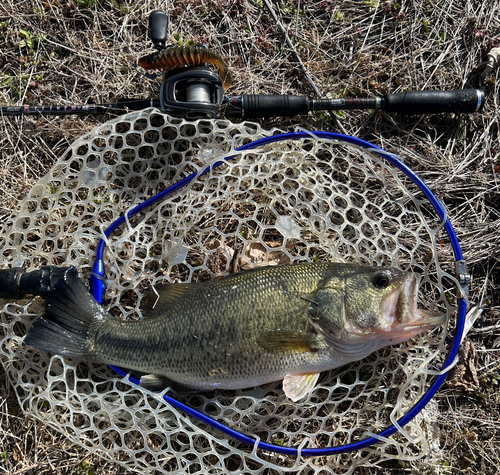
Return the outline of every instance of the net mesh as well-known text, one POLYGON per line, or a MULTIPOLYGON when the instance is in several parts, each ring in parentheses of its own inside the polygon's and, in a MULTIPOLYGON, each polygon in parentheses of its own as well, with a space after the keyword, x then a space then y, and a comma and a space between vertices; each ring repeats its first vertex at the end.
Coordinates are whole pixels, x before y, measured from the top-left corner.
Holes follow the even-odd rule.
MULTIPOLYGON (((320 140, 313 135, 301 140, 276 143, 237 155, 155 206, 131 219, 109 239, 105 255, 108 291, 105 306, 119 319, 141 318, 141 301, 151 286, 161 281, 182 282, 209 280, 236 270, 263 265, 283 265, 298 262, 339 261, 373 265, 393 265, 421 273, 420 306, 449 314, 448 330, 453 327, 456 298, 453 255, 442 223, 418 188, 398 170, 377 155, 346 143, 320 140)), ((137 387, 107 367, 51 356, 25 346, 23 339, 33 320, 43 312, 43 300, 38 298, 2 303, 0 358, 24 411, 66 435, 71 440, 134 471, 162 473, 261 473, 349 474, 359 465, 370 466, 386 459, 416 460, 429 452, 424 420, 419 416, 392 437, 361 451, 326 457, 296 458, 263 451, 236 441, 166 404, 160 395, 137 387)), ((30 271, 44 265, 75 265, 84 279, 89 277, 98 240, 107 226, 124 212, 193 172, 200 171, 252 140, 277 133, 251 123, 234 124, 224 120, 185 122, 150 109, 113 119, 77 141, 21 202, 0 233, 0 253, 4 267, 21 266, 30 271)), ((425 391, 433 374, 441 369, 447 347, 447 328, 438 328, 397 346, 381 350, 359 362, 322 374, 316 388, 298 404, 285 399, 280 382, 250 389, 175 396, 180 400, 237 430, 277 445, 304 448, 335 446, 354 442, 383 429, 405 413, 425 391)))

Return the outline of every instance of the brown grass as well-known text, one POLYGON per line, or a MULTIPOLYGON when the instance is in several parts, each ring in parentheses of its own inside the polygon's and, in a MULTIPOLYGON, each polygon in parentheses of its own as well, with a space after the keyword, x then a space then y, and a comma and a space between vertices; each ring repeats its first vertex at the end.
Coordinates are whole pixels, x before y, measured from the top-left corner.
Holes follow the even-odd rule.
MULTIPOLYGON (((481 66, 491 48, 500 46, 500 6, 495 0, 405 1, 304 0, 298 1, 226 0, 186 0, 168 3, 171 42, 175 38, 205 42, 231 64, 235 80, 230 94, 266 93, 315 95, 315 89, 324 97, 373 96, 410 89, 458 89, 466 86, 484 88, 488 103, 482 113, 471 115, 404 116, 368 111, 345 112, 332 118, 324 113, 302 118, 266 121, 263 126, 291 129, 298 124, 313 130, 338 130, 369 140, 400 155, 425 181, 447 207, 472 275, 471 305, 485 307, 470 336, 472 350, 462 354, 462 370, 435 397, 439 455, 412 464, 393 462, 376 469, 360 469, 359 473, 469 473, 500 474, 500 399, 498 389, 500 378, 500 252, 499 241, 500 211, 499 70, 481 78, 481 66), (466 375, 477 368, 477 380, 466 375), (274 21, 269 6, 280 21, 274 21)), ((0 105, 107 103, 123 97, 139 98, 157 96, 159 82, 147 80, 136 64, 139 55, 151 50, 147 35, 147 15, 155 9, 165 9, 165 2, 146 0, 4 0, 0 6, 0 105)), ((0 118, 0 222, 74 140, 104 121, 105 117, 0 118)), ((9 474, 124 473, 123 469, 98 459, 39 423, 23 416, 0 368, 0 472, 9 474)))

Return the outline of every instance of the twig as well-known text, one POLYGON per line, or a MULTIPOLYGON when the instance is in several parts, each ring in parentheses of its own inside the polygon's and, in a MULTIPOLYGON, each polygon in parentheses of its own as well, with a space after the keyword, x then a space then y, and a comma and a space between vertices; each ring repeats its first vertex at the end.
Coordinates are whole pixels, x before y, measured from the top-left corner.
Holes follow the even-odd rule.
POLYGON ((469 336, 476 335, 480 335, 490 333, 494 333, 498 331, 500 331, 500 323, 486 327, 478 328, 476 328, 470 331, 469 336))
POLYGON ((269 0, 263 0, 270 13, 283 33, 285 37, 286 42, 293 52, 295 56, 303 71, 306 78, 312 87, 319 99, 322 95, 315 83, 308 73, 307 69, 298 53, 295 48, 288 35, 287 31, 282 23, 279 19, 274 9, 269 0))

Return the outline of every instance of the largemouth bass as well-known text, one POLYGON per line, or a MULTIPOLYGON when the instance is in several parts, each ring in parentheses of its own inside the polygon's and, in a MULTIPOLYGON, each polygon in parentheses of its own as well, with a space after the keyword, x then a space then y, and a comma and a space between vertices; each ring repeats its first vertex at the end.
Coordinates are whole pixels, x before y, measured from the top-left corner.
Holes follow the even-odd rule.
POLYGON ((25 340, 27 345, 47 352, 83 360, 111 364, 142 373, 141 385, 154 390, 169 385, 193 390, 240 389, 282 380, 285 393, 292 401, 298 401, 313 389, 321 372, 361 359, 380 348, 401 342, 444 322, 444 317, 417 310, 418 283, 414 274, 394 268, 361 266, 337 263, 317 263, 277 267, 263 267, 203 283, 185 284, 168 284, 155 288, 145 319, 138 321, 122 321, 114 318, 92 297, 74 269, 70 269, 46 298, 46 313, 32 325, 25 340))

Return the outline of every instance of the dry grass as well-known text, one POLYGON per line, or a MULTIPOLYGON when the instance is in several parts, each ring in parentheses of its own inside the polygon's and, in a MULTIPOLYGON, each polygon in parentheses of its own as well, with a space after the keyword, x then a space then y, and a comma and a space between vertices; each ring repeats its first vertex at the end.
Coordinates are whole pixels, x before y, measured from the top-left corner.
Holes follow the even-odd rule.
MULTIPOLYGON (((147 15, 155 9, 167 9, 170 16, 170 41, 179 38, 205 42, 227 59, 236 77, 230 93, 284 93, 314 96, 316 89, 325 97, 370 96, 410 89, 452 89, 467 86, 484 88, 488 103, 482 113, 469 116, 444 115, 419 117, 370 112, 348 112, 332 117, 321 113, 306 118, 268 121, 264 125, 289 129, 298 123, 306 128, 341 131, 364 138, 400 155, 425 181, 447 207, 474 279, 471 286, 471 304, 486 306, 470 338, 478 359, 471 368, 473 349, 462 355, 463 370, 436 397, 439 456, 408 466, 395 462, 378 469, 362 469, 359 473, 469 473, 500 474, 500 460, 497 448, 500 443, 500 397, 497 389, 500 379, 500 328, 497 323, 500 312, 500 252, 498 233, 500 225, 500 74, 497 70, 482 79, 480 65, 492 47, 500 46, 500 8, 497 0, 403 1, 306 0, 271 2, 284 30, 274 20, 263 0, 185 0, 169 3, 150 0, 4 0, 0 6, 0 105, 105 103, 124 97, 155 97, 159 83, 147 80, 136 66, 138 56, 151 48, 147 36, 147 15), (284 42, 287 34, 296 52, 284 42), (477 380, 467 373, 477 368, 477 380)), ((0 222, 74 139, 104 121, 105 117, 1 118, 0 151, 0 222)), ((125 473, 122 469, 96 458, 61 438, 56 432, 23 416, 0 371, 0 472, 12 474, 44 473, 125 473)))

